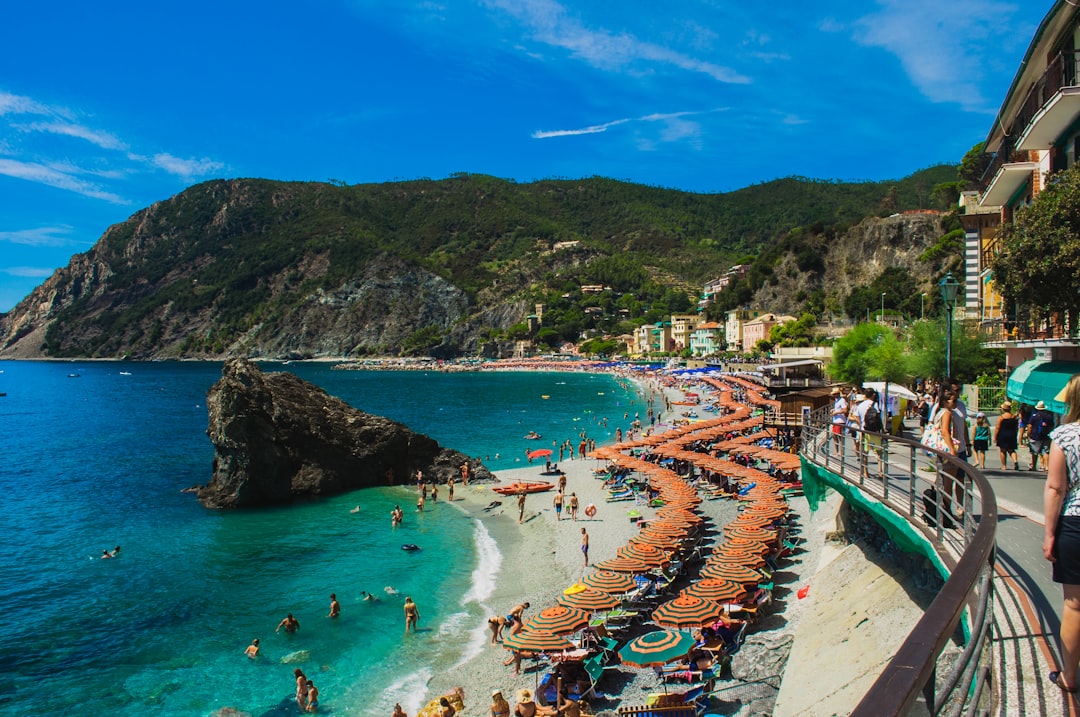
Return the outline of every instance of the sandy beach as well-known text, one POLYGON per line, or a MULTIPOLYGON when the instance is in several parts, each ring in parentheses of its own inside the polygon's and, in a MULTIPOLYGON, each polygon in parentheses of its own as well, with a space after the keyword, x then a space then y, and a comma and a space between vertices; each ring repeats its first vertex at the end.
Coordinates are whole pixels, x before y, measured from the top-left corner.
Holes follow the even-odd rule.
MULTIPOLYGON (((528 495, 523 523, 518 525, 516 498, 501 496, 491 490, 492 485, 458 486, 455 506, 484 524, 503 556, 494 591, 486 601, 491 616, 507 614, 516 604, 528 601, 531 606, 525 613, 526 620, 542 609, 556 605, 557 597, 586 573, 580 548, 582 527, 589 531, 591 564, 611 557, 639 530, 626 514, 629 509, 638 509, 648 519, 656 510, 629 502, 606 502, 606 490, 593 471, 607 462, 591 459, 559 462, 567 477, 567 493, 576 492, 582 508, 593 503, 597 509, 595 516, 587 519, 581 511, 576 522, 568 518, 565 508, 562 521, 557 521, 553 505, 554 491, 528 495), (502 501, 498 508, 483 510, 494 500, 502 501)), ((498 688, 513 703, 513 695, 523 688, 533 689, 542 673, 535 673, 526 659, 522 674, 515 677, 503 661, 511 654, 500 645, 491 645, 486 624, 470 626, 469 645, 477 645, 482 637, 484 646, 480 654, 433 677, 429 684, 429 697, 446 693, 458 686, 464 687, 466 714, 487 716, 491 692, 498 688)), ((797 622, 799 603, 794 596, 805 571, 812 571, 817 562, 814 549, 784 561, 778 574, 773 607, 751 627, 745 648, 733 659, 732 674, 740 674, 739 661, 756 659, 750 643, 776 644, 778 635, 792 633, 797 622)), ((597 689, 606 698, 589 700, 593 711, 614 710, 620 704, 643 704, 648 693, 662 691, 653 671, 614 664, 606 669, 597 689)), ((723 499, 703 501, 698 510, 707 520, 707 545, 718 539, 720 529, 737 515, 737 501, 723 499)), ((496 473, 501 482, 555 480, 542 474, 545 463, 538 461, 531 466, 496 473)), ((763 691, 745 693, 730 703, 737 707, 760 696, 775 698, 779 677, 763 691)), ((802 525, 810 525, 805 499, 790 500, 793 512, 802 525)), ((670 400, 678 400, 683 393, 672 386, 663 390, 670 400)), ((723 689, 732 678, 717 681, 716 689, 723 689)), ((657 389, 656 385, 641 386, 646 394, 657 389)))

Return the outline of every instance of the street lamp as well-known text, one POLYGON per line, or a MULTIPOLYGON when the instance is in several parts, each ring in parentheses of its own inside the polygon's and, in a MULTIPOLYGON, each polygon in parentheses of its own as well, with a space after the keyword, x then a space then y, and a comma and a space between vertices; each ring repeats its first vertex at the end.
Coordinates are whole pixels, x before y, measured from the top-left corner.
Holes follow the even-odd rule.
POLYGON ((884 323, 884 298, 887 292, 882 292, 880 296, 880 304, 879 323, 884 323))
POLYGON ((953 311, 958 291, 961 285, 951 276, 951 272, 946 275, 940 282, 939 286, 941 294, 947 313, 946 336, 946 377, 951 377, 951 354, 953 311))
POLYGON ((927 292, 922 292, 920 296, 920 320, 924 320, 925 317, 924 306, 925 297, 927 296, 927 292))

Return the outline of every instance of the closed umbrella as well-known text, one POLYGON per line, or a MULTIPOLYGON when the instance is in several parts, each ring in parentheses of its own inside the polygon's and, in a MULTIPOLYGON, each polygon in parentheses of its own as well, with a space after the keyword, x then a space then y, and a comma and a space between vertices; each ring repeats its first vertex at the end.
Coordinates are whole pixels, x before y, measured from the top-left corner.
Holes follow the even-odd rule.
POLYGON ((609 593, 589 588, 569 595, 565 594, 558 597, 557 602, 561 605, 591 611, 601 611, 612 610, 620 605, 621 601, 609 593))
POLYGON ((549 631, 556 634, 566 634, 575 632, 587 626, 589 621, 589 613, 584 610, 563 605, 559 605, 545 608, 525 622, 522 630, 537 631, 549 631))
POLYGON ((627 643, 619 652, 619 657, 622 664, 640 668, 657 667, 687 655, 696 642, 692 636, 685 632, 668 630, 660 630, 642 635, 627 643))
POLYGON ((660 605, 652 614, 652 621, 662 627, 674 629, 684 629, 699 628, 717 621, 724 612, 722 605, 717 602, 689 595, 680 594, 675 598, 660 605))
POLYGON ((585 586, 608 593, 619 593, 628 592, 637 588, 637 583, 629 574, 600 570, 585 576, 581 581, 585 586))

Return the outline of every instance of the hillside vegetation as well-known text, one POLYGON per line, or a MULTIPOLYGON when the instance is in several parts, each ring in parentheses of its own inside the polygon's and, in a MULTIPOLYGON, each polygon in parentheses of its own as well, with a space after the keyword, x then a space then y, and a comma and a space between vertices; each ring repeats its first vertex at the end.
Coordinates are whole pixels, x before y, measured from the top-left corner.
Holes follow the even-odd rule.
POLYGON ((956 178, 955 167, 941 165, 894 182, 843 183, 787 178, 724 194, 704 195, 603 179, 549 180, 523 184, 479 175, 356 186, 246 179, 198 184, 111 227, 88 253, 79 255, 0 320, 0 355, 116 357, 418 353, 456 354, 477 351, 486 340, 511 338, 537 301, 545 304, 543 324, 551 344, 648 320, 663 312, 690 308, 702 283, 736 263, 781 245, 800 256, 799 265, 816 263, 824 231, 836 235, 866 218, 927 206, 933 187, 956 178), (582 296, 581 285, 611 286, 604 296, 582 296), (557 242, 579 243, 555 251, 557 242), (603 311, 584 312, 592 304, 603 311))

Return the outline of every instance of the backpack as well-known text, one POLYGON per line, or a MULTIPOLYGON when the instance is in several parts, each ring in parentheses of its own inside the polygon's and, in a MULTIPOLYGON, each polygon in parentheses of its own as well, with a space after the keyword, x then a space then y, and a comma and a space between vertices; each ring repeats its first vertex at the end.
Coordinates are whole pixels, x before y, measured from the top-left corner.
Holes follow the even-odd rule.
POLYGON ((1043 411, 1037 411, 1032 415, 1031 436, 1032 440, 1045 440, 1049 435, 1055 424, 1049 414, 1043 411))
POLYGON ((880 412, 876 404, 872 404, 866 410, 864 418, 864 430, 875 432, 881 432, 884 428, 880 412))

